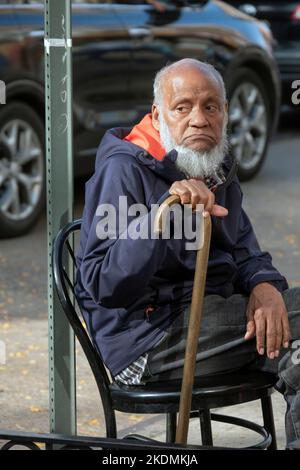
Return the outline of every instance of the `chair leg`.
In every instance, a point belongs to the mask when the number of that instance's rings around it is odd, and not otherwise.
[[[275,428],[274,421],[272,402],[271,398],[269,395],[268,397],[262,398],[261,401],[262,412],[263,416],[264,426],[269,433],[271,434],[272,438],[272,442],[270,446],[269,446],[267,450],[277,450],[277,445]]]
[[[210,410],[204,409],[200,410],[199,409],[200,427],[201,429],[202,445],[211,446],[213,445],[213,441],[211,423],[211,419]]]
[[[177,416],[176,412],[174,413],[167,413],[166,416],[166,443],[175,443],[176,435],[176,420]]]

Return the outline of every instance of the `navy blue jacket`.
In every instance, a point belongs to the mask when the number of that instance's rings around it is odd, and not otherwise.
[[[144,203],[150,211],[140,218],[140,225],[148,224],[151,216],[151,204],[159,203],[165,198],[172,183],[186,177],[173,165],[177,157],[176,151],[170,151],[161,162],[136,144],[122,140],[131,130],[116,128],[107,132],[102,140],[97,153],[95,173],[87,183],[79,250],[77,254],[78,269],[76,283],[76,295],[93,342],[113,375],[117,374],[143,353],[151,349],[163,335],[165,329],[191,300],[196,253],[185,249],[185,239],[133,239],[129,237],[101,240],[97,236],[97,225],[101,218],[96,214],[99,204],[110,203],[118,210],[119,196],[127,196],[128,204]],[[230,156],[222,164],[227,181],[219,186],[215,194],[217,203],[227,208],[229,212],[228,216],[223,218],[212,217],[212,235],[205,295],[216,294],[227,297],[235,293],[249,294],[256,284],[271,280],[281,292],[288,287],[285,278],[274,268],[270,254],[261,251],[250,222],[242,207],[242,193]],[[149,315],[145,308],[150,305],[155,307]]]

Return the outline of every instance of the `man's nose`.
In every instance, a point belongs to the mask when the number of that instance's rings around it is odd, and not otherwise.
[[[209,124],[207,118],[203,109],[199,108],[195,108],[192,112],[191,114],[190,121],[190,125],[196,127],[204,127],[208,125]]]

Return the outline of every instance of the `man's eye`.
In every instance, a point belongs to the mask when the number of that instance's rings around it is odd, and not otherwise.
[[[213,112],[217,110],[217,107],[214,105],[207,105],[206,108],[208,111],[212,111]]]
[[[183,112],[187,111],[187,107],[185,106],[180,106],[176,108],[178,112]]]

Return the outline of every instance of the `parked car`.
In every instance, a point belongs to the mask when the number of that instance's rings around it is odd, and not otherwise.
[[[114,126],[131,126],[150,110],[152,98],[152,84],[155,73],[166,64],[184,57],[192,57],[212,63],[223,75],[228,90],[230,130],[232,151],[239,163],[239,175],[241,179],[250,179],[257,173],[263,162],[270,137],[277,122],[280,94],[278,70],[272,54],[272,37],[267,26],[220,1],[162,1],[166,8],[158,8],[156,3],[138,1],[91,1],[73,2],[73,56],[75,173],[79,175],[92,171],[97,147],[105,130]],[[6,83],[6,104],[0,106],[0,237],[15,236],[25,232],[35,222],[43,205],[45,184],[44,119],[44,89],[43,2],[12,0],[8,2],[0,1],[0,79]]]
[[[282,103],[286,105],[292,105],[291,97],[293,92],[292,83],[300,78],[300,2],[273,0],[252,0],[248,1],[234,0],[229,0],[228,3],[253,16],[259,19],[268,21],[275,40],[274,49],[274,54],[279,67],[282,85]]]

